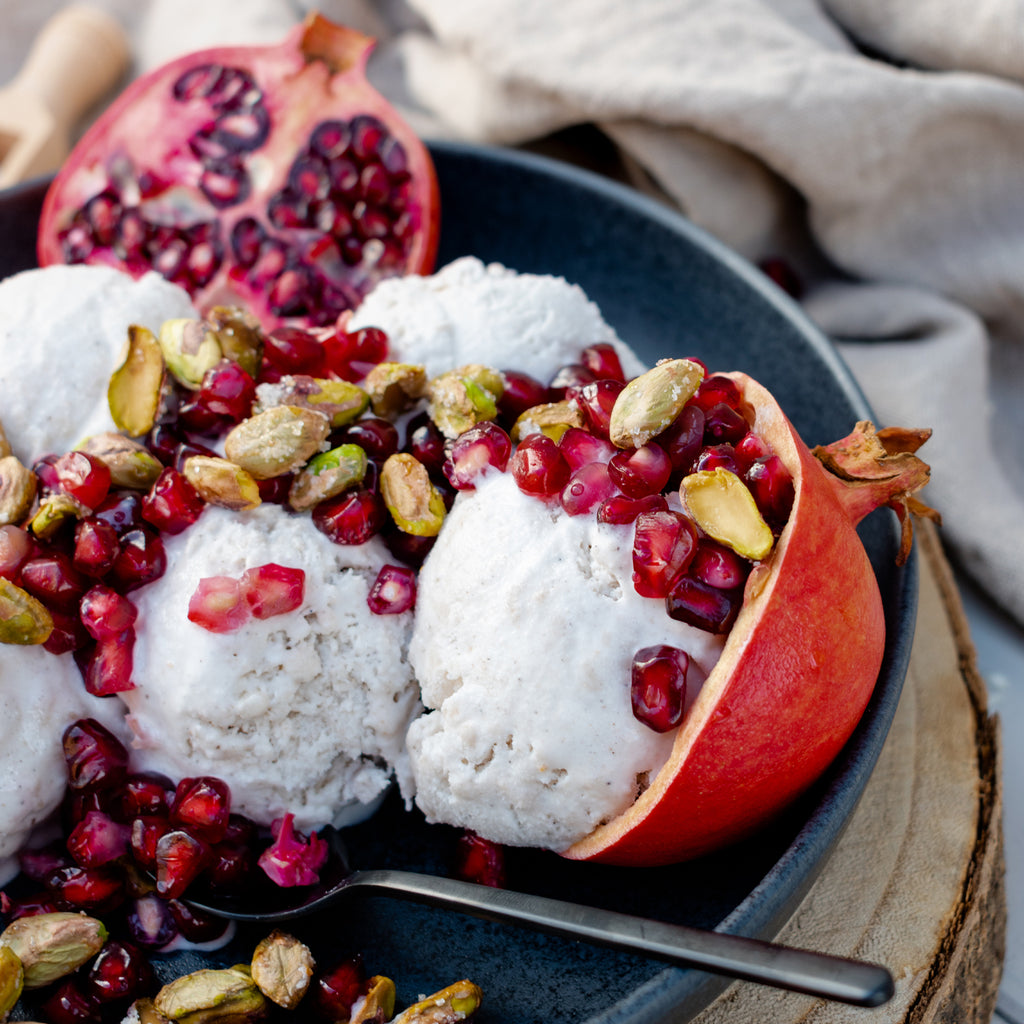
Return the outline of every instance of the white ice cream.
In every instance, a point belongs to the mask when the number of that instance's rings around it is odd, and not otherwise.
[[[177,778],[205,773],[223,778],[231,788],[233,808],[265,824],[290,810],[301,830],[365,816],[386,789],[394,771],[405,775],[404,732],[419,708],[417,686],[405,656],[412,615],[374,615],[367,608],[366,597],[382,563],[393,560],[378,538],[359,546],[338,546],[314,528],[308,516],[292,515],[275,505],[264,505],[246,514],[208,507],[195,524],[179,536],[165,538],[169,563],[164,577],[133,594],[139,608],[133,678],[138,687],[124,694],[135,739],[133,764]],[[305,570],[305,602],[299,610],[264,620],[252,619],[235,633],[215,634],[187,620],[188,604],[201,578],[219,575],[240,576],[244,570],[271,562]]]
[[[665,642],[690,653],[692,678],[701,682],[717,659],[722,640],[668,618],[662,602],[637,596],[631,581],[632,527],[598,523],[593,515],[567,516],[560,508],[521,493],[510,474],[491,472],[475,491],[461,493],[421,573],[410,657],[429,711],[410,726],[408,740],[418,804],[429,819],[472,829],[497,842],[561,850],[626,809],[668,756],[674,734],[657,734],[633,718],[630,700],[630,666],[636,650]]]
[[[75,265],[23,271],[0,282],[0,419],[15,455],[28,464],[43,454],[65,452],[93,433],[115,429],[107,403],[107,384],[111,373],[119,364],[130,324],[138,323],[157,331],[165,318],[197,316],[186,292],[152,272],[137,281],[113,268]]]
[[[124,708],[116,698],[93,698],[84,689],[80,672],[71,655],[52,655],[40,647],[0,644],[0,886],[17,874],[16,852],[24,845],[34,827],[43,822],[61,804],[67,778],[61,740],[65,728],[80,717],[93,717],[120,734]]]
[[[431,377],[468,363],[482,363],[500,370],[517,370],[547,382],[562,365],[578,362],[582,348],[601,342],[615,344],[627,376],[633,376],[645,368],[605,321],[598,308],[579,286],[555,276],[519,273],[497,264],[485,264],[475,257],[461,257],[431,276],[412,276],[383,280],[354,312],[349,329],[377,325],[389,335],[390,359],[423,364]]]

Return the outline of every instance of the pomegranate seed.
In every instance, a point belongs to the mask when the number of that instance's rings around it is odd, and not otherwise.
[[[0,896],[0,907],[7,923],[23,917],[28,917],[55,912],[60,909],[58,903],[48,894],[38,893],[21,897],[9,897],[3,892]]]
[[[558,369],[548,383],[548,391],[559,397],[563,396],[571,389],[577,389],[595,381],[594,375],[588,367],[581,363],[565,364]]]
[[[668,509],[667,499],[661,494],[647,495],[642,498],[630,498],[623,495],[616,495],[603,502],[597,511],[597,521],[616,524],[631,524],[643,513],[663,511]]]
[[[581,352],[581,361],[593,375],[595,380],[612,380],[625,384],[626,378],[618,354],[614,346],[609,343],[598,343],[587,347]]]
[[[723,634],[729,631],[738,613],[742,600],[742,591],[723,591],[686,576],[678,579],[666,599],[666,610],[670,617],[711,633]]]
[[[326,338],[324,344],[328,369],[333,374],[344,379],[355,381],[361,380],[373,366],[382,362],[388,357],[389,341],[385,331],[375,327],[365,327],[352,332],[338,331]]]
[[[614,456],[617,450],[608,440],[598,437],[586,430],[575,427],[569,427],[559,440],[558,445],[568,464],[571,472],[575,472],[586,464],[595,462],[606,463]]]
[[[790,515],[795,495],[792,477],[778,456],[768,455],[753,462],[744,476],[746,482],[763,517],[773,529],[778,530],[784,526]]]
[[[742,439],[749,432],[749,425],[744,417],[736,410],[729,405],[720,402],[712,406],[705,412],[705,443],[711,445],[727,443],[734,444]]]
[[[230,420],[213,412],[196,395],[180,402],[177,411],[177,423],[179,427],[192,433],[207,437],[216,437],[232,424]]]
[[[672,463],[666,451],[653,441],[636,449],[622,451],[613,456],[608,465],[610,477],[623,493],[630,497],[638,498],[661,492],[667,486],[672,470]]]
[[[65,833],[70,833],[85,817],[90,811],[99,811],[120,821],[119,812],[118,790],[106,788],[73,789],[67,788],[63,797],[61,809],[61,820]]]
[[[74,861],[69,855],[65,843],[61,840],[55,840],[41,847],[24,848],[18,852],[19,869],[26,878],[36,882],[42,882],[54,872],[73,865]]]
[[[0,576],[13,581],[17,581],[20,567],[35,551],[35,545],[31,536],[27,531],[13,525],[0,526]]]
[[[96,696],[105,696],[134,689],[135,685],[131,678],[133,666],[133,653],[135,638],[134,628],[128,628],[121,634],[99,640],[87,660],[83,676],[85,688],[90,693]]]
[[[327,369],[324,348],[319,338],[311,332],[291,327],[281,327],[270,332],[265,339],[263,354],[266,361],[285,374],[306,374],[316,377],[323,377]]]
[[[111,569],[120,550],[120,545],[116,530],[111,524],[95,516],[90,516],[76,523],[74,537],[73,566],[77,571],[94,578],[102,577]]]
[[[322,502],[315,506],[312,513],[312,520],[315,527],[336,543],[347,545],[362,544],[380,531],[387,518],[386,509],[380,496],[364,488],[358,488]]]
[[[445,477],[454,488],[461,490],[474,489],[479,476],[491,468],[504,473],[511,456],[512,443],[507,433],[498,425],[489,421],[483,421],[464,432],[451,443],[444,464]]]
[[[641,514],[636,520],[632,555],[634,588],[643,597],[666,597],[677,579],[686,571],[695,551],[698,537],[696,528],[686,516],[671,510]]]
[[[228,576],[215,576],[200,579],[196,588],[190,599],[187,614],[188,620],[211,632],[222,634],[238,630],[249,618],[251,613],[239,580]]]
[[[740,462],[732,445],[727,443],[707,447],[701,450],[694,464],[694,471],[711,470],[721,468],[738,475],[742,474]]]
[[[177,928],[165,900],[154,894],[150,894],[136,898],[128,910],[127,919],[128,930],[133,942],[146,949],[158,950],[168,945],[177,936]]]
[[[121,813],[127,820],[143,815],[159,816],[167,814],[169,809],[169,798],[175,787],[167,777],[155,772],[142,772],[128,775],[121,788]]]
[[[750,562],[731,549],[708,538],[701,538],[698,543],[697,550],[687,572],[689,576],[712,587],[722,590],[732,590],[744,584],[752,566]]]
[[[690,473],[703,444],[705,417],[703,410],[697,406],[688,404],[668,429],[659,436],[658,442],[668,454],[675,475],[680,477]]]
[[[80,609],[81,621],[91,636],[97,640],[113,639],[119,636],[135,624],[137,611],[133,603],[127,598],[103,584],[96,584],[81,598]]]
[[[367,417],[348,425],[342,432],[342,443],[353,443],[361,446],[370,458],[384,460],[399,450],[399,435],[394,425],[384,419],[373,417]]]
[[[156,986],[156,976],[149,961],[138,947],[130,943],[110,940],[103,947],[92,962],[85,977],[84,991],[100,1004],[125,1003],[151,992]]]
[[[112,492],[94,511],[93,517],[112,526],[118,536],[137,527],[142,524],[141,511],[142,499],[139,493],[131,491]]]
[[[74,610],[91,582],[74,567],[71,557],[61,551],[52,550],[48,553],[29,559],[22,565],[20,577],[22,587],[49,607],[69,612]]]
[[[573,400],[581,410],[588,427],[595,435],[606,439],[609,435],[609,426],[611,414],[615,402],[625,385],[621,381],[605,379],[596,381],[572,388],[567,391],[567,397]]]
[[[168,467],[163,469],[159,476],[142,500],[141,515],[144,520],[162,532],[174,535],[181,533],[196,521],[205,506],[205,502],[185,476],[175,468]]]
[[[60,456],[53,465],[60,488],[90,510],[95,509],[107,495],[111,484],[110,468],[98,458],[82,451],[71,451]]]
[[[749,431],[744,437],[735,443],[734,448],[745,472],[755,460],[767,457],[774,454],[765,441],[752,431]]]
[[[64,756],[68,772],[68,784],[74,789],[97,788],[114,788],[122,785],[126,774],[128,753],[121,741],[103,725],[94,719],[88,718],[73,722],[65,731],[62,739]]]
[[[416,598],[416,574],[412,569],[386,564],[380,570],[368,594],[367,603],[370,611],[376,614],[398,614],[408,611],[414,607]]]
[[[520,443],[510,461],[511,472],[519,488],[525,493],[541,497],[551,497],[559,493],[568,481],[570,467],[556,444],[544,434],[530,434]]]
[[[306,998],[318,1019],[329,1021],[349,1020],[356,1000],[365,993],[367,981],[362,957],[356,954],[325,970],[318,970]]]
[[[294,473],[286,473],[275,477],[256,481],[260,496],[262,502],[284,505],[288,503],[289,495],[294,478]]]
[[[631,704],[634,716],[641,722],[656,732],[665,732],[678,726],[683,718],[686,707],[686,687],[689,657],[683,650],[667,645],[656,645],[638,650],[633,659],[631,673]]]
[[[170,806],[170,821],[212,844],[224,838],[229,820],[231,799],[228,786],[220,779],[208,775],[182,779],[178,784]]]
[[[589,513],[619,492],[610,476],[608,464],[595,462],[584,465],[572,475],[560,494],[560,502],[564,510],[571,516]]]
[[[420,567],[434,545],[437,537],[419,536],[406,533],[392,524],[386,524],[381,533],[382,538],[390,553],[395,557],[413,567]]]
[[[743,398],[739,386],[730,378],[720,375],[714,375],[705,377],[694,396],[690,399],[690,403],[698,407],[706,413],[715,405],[723,403],[738,411],[743,407]]]
[[[264,872],[275,884],[285,887],[314,884],[319,880],[318,872],[326,860],[328,851],[327,843],[314,832],[305,837],[293,828],[293,815],[287,813],[283,818],[273,822],[271,829],[275,841],[258,857],[258,863]]]
[[[129,844],[132,855],[136,862],[148,870],[154,870],[156,863],[157,847],[160,839],[171,830],[171,825],[165,816],[157,815],[141,814],[132,819],[130,827]]]
[[[203,870],[210,856],[209,846],[200,839],[181,829],[173,829],[160,837],[156,845],[155,868],[157,894],[167,899],[180,897]]]
[[[252,882],[256,866],[256,858],[252,847],[247,843],[225,840],[212,847],[210,862],[204,871],[204,878],[209,885],[219,891],[240,891]]]
[[[166,569],[166,555],[163,544],[158,534],[150,528],[141,526],[125,531],[121,536],[121,548],[108,577],[108,582],[123,592],[128,592],[161,577]]]
[[[246,570],[242,575],[240,582],[242,595],[252,615],[261,620],[296,610],[302,605],[304,598],[305,573],[302,569],[284,566],[274,563],[264,565]]]
[[[456,847],[455,876],[463,880],[496,888],[503,888],[506,880],[505,860],[503,847],[470,831],[465,831],[458,839]]]
[[[75,909],[104,912],[114,909],[123,901],[125,895],[124,876],[118,868],[111,864],[94,867],[84,867],[76,865],[53,872],[46,880],[48,888],[54,892],[58,902]]]
[[[102,1017],[99,1004],[94,997],[83,991],[76,975],[64,979],[39,1005],[42,1018],[53,1024],[100,1024]]]
[[[125,855],[129,849],[130,828],[113,820],[112,818],[100,811],[89,811],[67,838],[67,847],[77,863],[84,867],[94,867],[109,863]]]
[[[413,456],[428,469],[432,475],[442,471],[446,457],[444,436],[426,413],[420,413],[410,421],[407,430],[407,438],[404,450]]]
[[[90,645],[92,641],[79,616],[75,614],[51,609],[50,613],[53,621],[53,628],[46,641],[42,645],[44,649],[53,654],[60,654],[78,651]]]
[[[514,371],[503,371],[501,375],[503,384],[503,393],[498,402],[498,411],[503,422],[511,424],[528,409],[547,402],[550,396],[547,386],[535,378],[526,374]]]
[[[180,935],[189,942],[199,944],[212,942],[224,935],[229,925],[227,920],[198,910],[180,899],[168,899],[168,909]]]

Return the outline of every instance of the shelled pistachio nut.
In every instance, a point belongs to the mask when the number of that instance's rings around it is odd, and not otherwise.
[[[158,1012],[176,1024],[246,1024],[264,1019],[269,1010],[266,998],[254,981],[248,967],[238,965],[222,969],[203,969],[180,977],[162,987],[154,998],[153,1005]]]
[[[5,1021],[19,1000],[24,986],[24,969],[21,959],[14,950],[7,946],[0,945],[0,1021]]]
[[[397,453],[389,456],[380,473],[380,490],[386,506],[399,530],[417,536],[436,536],[440,531],[446,512],[443,496],[430,480],[427,468],[409,453]]]
[[[473,1016],[480,1007],[482,1000],[482,990],[471,981],[463,980],[447,987],[434,994],[412,1005],[394,1018],[391,1024],[456,1024]]]
[[[327,417],[309,409],[291,405],[280,405],[266,409],[240,422],[225,436],[224,449],[227,458],[245,470],[256,480],[273,478],[297,470],[319,451],[331,428]]]
[[[308,947],[292,935],[275,930],[258,944],[252,958],[251,969],[252,979],[264,995],[274,1003],[286,1009],[294,1009],[301,1001],[309,987],[315,967],[314,959]]]
[[[113,372],[108,382],[107,397],[111,416],[118,429],[133,437],[141,436],[152,430],[160,404],[165,367],[164,357],[158,339],[148,328],[132,324],[128,329],[127,345],[122,363]]]
[[[628,382],[615,401],[609,423],[609,438],[615,446],[621,448],[639,448],[668,428],[696,392],[703,379],[703,370],[699,364],[686,358],[661,361],[656,366]]]
[[[0,456],[0,525],[15,524],[20,523],[29,512],[37,490],[37,476],[13,455]]]
[[[199,388],[206,373],[225,357],[217,335],[206,321],[189,318],[174,318],[163,322],[159,330],[158,341],[167,367],[178,382],[188,389],[195,390]]]
[[[516,443],[533,433],[543,433],[557,443],[570,427],[584,428],[585,424],[583,415],[576,403],[570,400],[562,400],[557,402],[541,404],[530,408],[521,413],[514,424],[510,433],[511,439]]]
[[[390,1021],[395,1013],[396,989],[393,981],[385,976],[375,975],[369,979],[367,990],[364,996],[354,1004],[350,1015],[349,1024],[376,1024],[380,1021]]]
[[[137,490],[148,490],[163,470],[163,465],[143,444],[121,434],[113,432],[104,432],[91,436],[79,445],[78,449],[100,459],[110,469],[112,486]]]
[[[298,374],[284,376],[278,383],[260,385],[257,391],[256,413],[278,406],[294,406],[315,411],[326,417],[331,427],[336,429],[350,423],[362,414],[369,406],[370,398],[363,388],[349,381]]]
[[[35,645],[44,643],[49,637],[53,629],[53,619],[46,607],[34,597],[4,577],[0,577],[0,642],[21,645]]]
[[[214,306],[206,313],[205,320],[210,330],[216,338],[224,357],[236,363],[254,379],[259,375],[264,344],[262,329],[257,318],[248,311],[240,307],[228,306]]]
[[[213,456],[197,456],[187,458],[182,467],[182,473],[203,499],[210,504],[236,511],[248,510],[262,504],[258,484],[252,475],[231,461]]]
[[[351,487],[358,485],[365,477],[368,461],[365,451],[359,445],[347,443],[314,456],[296,473],[289,490],[288,502],[294,511],[308,511],[320,502],[337,495]]]
[[[476,424],[485,420],[493,420],[497,414],[497,403],[503,393],[504,387],[500,373],[482,364],[468,364],[432,379],[427,385],[428,415],[445,437],[453,439]]]
[[[363,381],[363,386],[369,397],[375,416],[393,418],[410,407],[425,394],[427,383],[426,371],[423,365],[393,362],[382,362],[372,368]]]
[[[71,973],[100,951],[107,938],[107,931],[102,922],[83,913],[56,911],[16,919],[0,933],[0,946],[6,946],[15,953],[22,963],[24,974],[24,987],[28,989],[42,987]]]

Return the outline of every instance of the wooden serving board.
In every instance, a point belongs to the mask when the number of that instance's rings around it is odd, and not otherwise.
[[[896,983],[896,996],[883,1007],[868,1011],[748,984],[734,984],[696,1019],[697,1024],[851,1024],[979,1024],[990,1021],[995,1008],[1005,949],[1006,911],[1001,821],[1001,786],[998,720],[987,713],[985,686],[976,669],[974,652],[955,583],[933,526],[918,523],[921,587],[916,631],[905,688],[880,760],[853,818],[823,872],[777,939],[781,942],[879,962],[890,968]]]

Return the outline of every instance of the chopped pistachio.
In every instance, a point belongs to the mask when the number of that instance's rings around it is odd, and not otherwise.
[[[78,449],[98,458],[110,469],[112,486],[138,490],[148,490],[163,470],[162,464],[143,444],[116,432],[104,432],[88,438],[79,445]]]
[[[478,1010],[482,1000],[482,990],[471,981],[463,980],[447,987],[409,1007],[394,1018],[391,1024],[456,1024],[471,1017]]]
[[[183,474],[203,499],[210,504],[236,511],[243,511],[258,506],[262,501],[257,482],[250,473],[228,460],[212,456],[190,456],[185,461],[182,468]]]
[[[375,975],[369,979],[367,993],[353,1005],[348,1024],[376,1024],[380,1021],[389,1021],[393,1018],[396,996],[394,981],[384,976]]]
[[[154,1006],[158,1012],[172,1021],[181,1024],[214,1024],[220,1022],[235,1024],[261,1020],[267,1015],[268,1009],[266,998],[255,983],[249,969],[242,964],[230,968],[218,969],[203,969],[180,977],[162,987],[154,998]]]
[[[106,942],[107,932],[102,922],[83,913],[57,911],[16,919],[0,933],[0,945],[10,948],[21,961],[24,971],[24,987],[30,989],[44,986],[71,973],[97,953]]]
[[[50,613],[42,603],[6,578],[0,576],[0,642],[21,645],[34,645],[44,643],[49,637],[53,628],[53,621]]]
[[[436,536],[440,531],[446,512],[443,496],[430,480],[428,471],[415,457],[407,453],[397,453],[388,457],[381,471],[380,488],[386,506],[399,530],[417,536]]]
[[[686,359],[664,361],[627,383],[617,398],[610,417],[609,434],[611,442],[618,448],[639,448],[670,426],[703,381],[703,371],[698,363]]]
[[[307,511],[320,502],[341,493],[345,490],[360,483],[365,475],[368,463],[365,451],[357,444],[344,444],[325,452],[316,455],[295,475],[289,490],[289,505],[296,511]]]
[[[151,330],[139,325],[131,325],[128,329],[128,339],[123,361],[110,377],[107,392],[108,403],[112,418],[117,428],[134,437],[146,434],[154,425],[161,398],[165,364],[160,344]]]
[[[328,418],[331,428],[337,428],[352,422],[368,408],[370,400],[366,392],[359,386],[348,381],[314,377],[307,375],[296,374],[283,377],[277,384],[261,384],[257,390],[257,412],[278,406],[294,406],[314,410]]]
[[[37,479],[34,473],[26,467],[13,455],[0,456],[0,525],[20,523],[29,512],[36,493]]]
[[[585,424],[583,415],[576,403],[570,400],[564,400],[556,402],[538,405],[525,410],[517,419],[510,433],[512,440],[518,442],[533,433],[543,433],[557,443],[570,427],[582,428]]]
[[[225,437],[224,448],[227,458],[247,471],[256,480],[273,478],[297,470],[319,451],[331,428],[327,417],[310,409],[289,405],[279,405],[257,413],[236,425]]]
[[[471,364],[447,372],[431,380],[427,386],[428,414],[440,431],[448,438],[455,438],[476,424],[485,420],[493,420],[497,414],[497,403],[503,392],[503,384],[499,372],[479,364]]]
[[[315,965],[310,949],[295,937],[279,931],[274,931],[257,945],[252,960],[251,971],[253,980],[266,997],[278,1005],[288,1009],[294,1009],[304,997],[312,978]]]
[[[7,946],[0,945],[0,1022],[5,1020],[20,998],[24,985],[24,969],[21,959],[14,950]]]
[[[159,344],[166,365],[177,381],[190,390],[198,390],[206,373],[225,357],[217,335],[208,323],[202,320],[187,318],[174,318],[163,322],[158,335]]]
[[[757,561],[767,557],[774,543],[773,534],[761,515],[753,496],[742,479],[730,471],[720,467],[712,470],[702,470],[686,476],[680,484],[680,496],[685,506],[699,527],[712,538],[729,547],[745,558]]]
[[[215,306],[208,311],[205,318],[208,326],[217,339],[223,356],[236,363],[254,379],[258,376],[261,367],[264,338],[260,323],[254,315],[241,307]]]
[[[427,380],[425,368],[421,365],[393,362],[383,362],[374,366],[366,376],[362,384],[368,394],[374,412],[377,416],[392,418],[411,407],[426,391]]]

